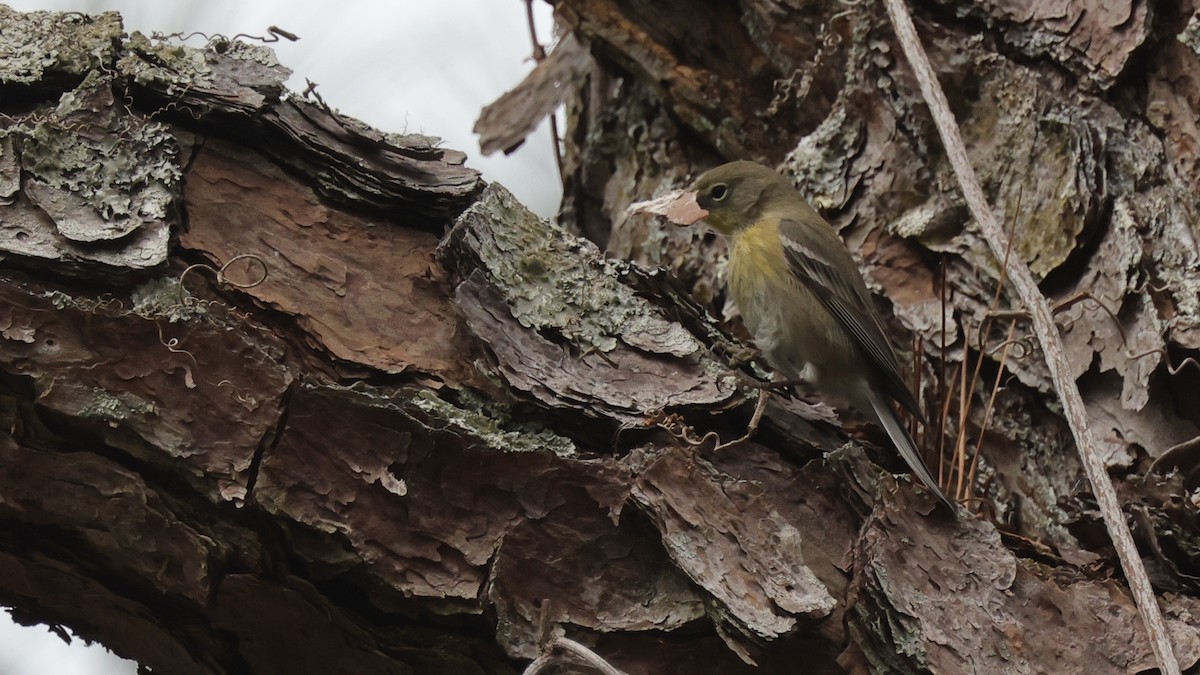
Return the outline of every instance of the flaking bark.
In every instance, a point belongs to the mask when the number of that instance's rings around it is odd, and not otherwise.
[[[720,241],[626,214],[627,204],[676,186],[721,159],[752,158],[779,164],[835,223],[862,261],[899,344],[920,339],[926,398],[937,396],[938,357],[953,367],[982,356],[993,374],[1007,322],[981,331],[1000,277],[959,200],[909,70],[898,59],[881,5],[558,1],[558,17],[583,48],[561,55],[568,68],[532,78],[529,111],[544,112],[548,78],[567,86],[566,199],[559,223],[542,222],[431,139],[380,133],[304,97],[282,97],[286,71],[261,47],[217,41],[200,50],[122,34],[119,16],[1,12],[0,122],[0,599],[21,621],[61,623],[159,672],[517,672],[557,634],[579,642],[627,673],[874,672],[1138,672],[1154,665],[1131,601],[1112,576],[1115,563],[1036,354],[1012,360],[988,429],[974,489],[985,517],[955,521],[912,485],[876,435],[847,433],[828,410],[777,399],[756,441],[714,454],[703,434],[737,435],[756,393],[745,381],[763,372],[736,362],[738,325],[721,292]],[[1103,13],[1081,0],[1061,19],[994,2],[918,8],[917,21],[993,202],[1016,224],[1017,247],[1050,294],[1093,293],[1058,315],[1073,367],[1146,560],[1182,667],[1200,662],[1195,504],[1196,374],[1178,366],[1200,346],[1196,235],[1197,22],[1189,8],[1107,3]],[[983,412],[976,399],[961,430],[975,439]],[[948,306],[942,307],[938,267],[944,260]],[[997,309],[1020,310],[1006,291]],[[498,149],[520,140],[496,131]]]

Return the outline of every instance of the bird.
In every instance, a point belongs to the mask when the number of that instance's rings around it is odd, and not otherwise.
[[[924,422],[917,399],[902,377],[895,352],[884,331],[856,262],[832,226],[800,195],[790,181],[771,168],[752,161],[735,161],[708,170],[661,210],[670,222],[683,226],[701,221],[726,237],[728,245],[727,287],[755,344],[778,377],[808,382],[822,395],[847,404],[883,428],[914,475],[952,511],[956,509],[927,469],[914,441],[892,405],[893,401]],[[767,394],[762,392],[746,437],[752,436],[762,413]]]

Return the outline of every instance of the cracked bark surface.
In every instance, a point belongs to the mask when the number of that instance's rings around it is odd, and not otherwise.
[[[200,50],[123,35],[119,16],[0,12],[0,500],[0,600],[20,621],[61,623],[160,673],[512,673],[537,654],[546,631],[576,639],[628,673],[873,672],[1141,672],[1154,664],[1048,388],[1037,353],[1013,359],[987,429],[976,487],[986,517],[955,521],[912,485],[874,435],[848,432],[827,411],[776,399],[755,442],[718,452],[689,442],[709,431],[736,436],[757,394],[725,357],[740,329],[721,292],[721,242],[625,213],[628,204],[676,186],[721,159],[754,158],[781,166],[840,229],[880,297],[899,345],[921,340],[925,383],[981,354],[993,374],[1007,322],[983,322],[999,280],[958,197],[880,6],[747,0],[737,5],[557,0],[557,16],[573,38],[480,122],[495,148],[513,148],[533,117],[567,100],[566,201],[558,223],[542,222],[431,139],[382,133],[282,89],[287,73],[263,47],[219,42]],[[1054,297],[1093,294],[1059,314],[1071,357],[1158,590],[1181,664],[1200,662],[1196,509],[1197,370],[1169,371],[1200,349],[1195,185],[1200,30],[1191,6],[1075,1],[1035,10],[1006,1],[921,3],[916,16],[993,203],[1023,229],[1017,247]],[[979,399],[949,433],[978,436],[984,409]],[[944,261],[949,307],[942,308],[938,267]]]

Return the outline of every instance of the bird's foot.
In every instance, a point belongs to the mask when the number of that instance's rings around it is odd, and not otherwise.
[[[791,396],[793,392],[790,390],[794,387],[809,384],[805,379],[784,379],[782,380],[774,380],[768,383],[763,383],[759,388],[766,391],[778,394],[782,396]]]
[[[730,344],[722,342],[714,345],[713,351],[724,357],[727,365],[730,369],[738,370],[751,363],[757,360],[762,360],[763,356],[761,351],[753,347],[742,345]]]

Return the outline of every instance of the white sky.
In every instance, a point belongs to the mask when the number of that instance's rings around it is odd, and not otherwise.
[[[293,74],[288,87],[302,92],[306,78],[319,84],[318,91],[328,104],[381,130],[425,133],[445,139],[444,146],[468,152],[468,165],[482,171],[486,180],[504,183],[526,206],[547,217],[556,212],[561,192],[546,123],[512,156],[481,157],[472,127],[481,108],[512,87],[533,67],[524,0],[0,0],[17,10],[120,11],[127,32],[188,32],[264,35],[272,24],[299,36],[299,42],[280,41],[269,45]],[[544,44],[551,40],[552,22],[549,4],[541,0],[534,3],[540,38]],[[200,48],[204,39],[196,37],[186,43]]]
[[[17,11],[52,10],[94,13],[112,9],[121,12],[127,32],[193,32],[263,35],[272,24],[299,36],[301,41],[272,43],[281,63],[295,72],[288,86],[295,91],[304,90],[306,78],[319,84],[318,91],[329,105],[384,131],[424,133],[444,138],[444,146],[468,152],[468,165],[482,171],[486,180],[503,183],[525,204],[544,217],[553,216],[562,193],[546,123],[512,156],[481,157],[472,128],[481,108],[515,85],[533,67],[523,0],[10,0],[0,0]],[[0,675],[133,675],[137,667],[97,647],[84,648],[78,639],[69,647],[45,628],[22,629],[13,624],[7,612],[0,611]],[[535,3],[540,40],[550,42],[552,24],[549,5],[540,0]],[[199,47],[204,41],[195,37],[186,44]]]

